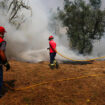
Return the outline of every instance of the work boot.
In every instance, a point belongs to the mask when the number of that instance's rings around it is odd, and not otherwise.
[[[55,65],[54,64],[50,64],[50,68],[53,69],[54,69]]]
[[[2,96],[4,95],[0,94],[0,98],[4,97]]]
[[[55,59],[53,62],[55,66],[57,61]]]
[[[56,63],[56,67],[58,70],[59,66],[58,62],[56,62]]]
[[[3,97],[2,91],[0,91],[0,98],[2,98],[2,95]]]
[[[57,61],[55,59],[54,62],[55,66],[58,70],[59,66],[59,65]]]

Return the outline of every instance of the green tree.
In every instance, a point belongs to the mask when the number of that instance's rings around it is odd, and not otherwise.
[[[72,2],[71,2],[68,0],[64,0],[64,9],[62,10],[59,9],[58,12],[58,17],[62,22],[65,28],[66,26],[67,28],[67,32],[68,38],[70,42],[70,46],[72,49],[76,49],[80,52],[79,53],[83,54],[87,54],[91,53],[93,47],[92,43],[94,39],[98,39],[99,40],[103,36],[105,25],[104,18],[105,20],[105,11],[103,11],[99,9],[94,9],[93,10],[92,5],[84,3],[86,2],[82,0],[75,0]]]
[[[101,0],[90,0],[91,5],[95,8],[95,9],[100,8],[101,4]]]

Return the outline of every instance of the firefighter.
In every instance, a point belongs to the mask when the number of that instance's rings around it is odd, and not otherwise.
[[[5,31],[6,32],[4,27],[0,26],[0,97],[2,97],[2,93],[3,79],[3,66],[7,67],[6,68],[6,71],[10,70],[10,66],[7,60],[5,53],[6,45],[6,41],[2,38],[4,38]]]
[[[49,48],[48,48],[50,52],[50,68],[53,69],[54,69],[54,67],[58,68],[59,67],[58,63],[55,59],[56,55],[56,44],[54,40],[53,41],[54,37],[52,36],[50,36],[49,39]]]

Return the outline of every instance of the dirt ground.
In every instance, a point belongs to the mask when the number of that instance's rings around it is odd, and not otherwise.
[[[11,66],[12,66],[11,71],[6,72],[4,69],[4,79],[3,96],[0,100],[0,105],[105,105],[105,61],[84,62],[76,62],[64,61],[64,62],[60,64],[60,68],[58,69],[51,70],[48,65],[48,62],[33,63],[21,62],[12,60],[8,62],[10,62]],[[19,89],[21,88],[23,90],[12,90],[15,89]],[[33,87],[28,87],[31,86]]]

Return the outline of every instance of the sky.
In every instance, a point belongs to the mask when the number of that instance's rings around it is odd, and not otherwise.
[[[62,7],[63,5],[63,1],[65,0],[40,0],[44,6],[46,10],[47,9],[49,11],[51,10],[49,9],[56,10],[57,8],[58,7]]]
[[[58,6],[59,7],[62,7],[63,5],[63,1],[65,0],[40,0],[46,9],[49,10],[49,9],[56,10]],[[102,0],[102,8],[105,8],[105,0]],[[87,2],[90,0],[85,0]],[[70,0],[72,1],[74,0]]]

